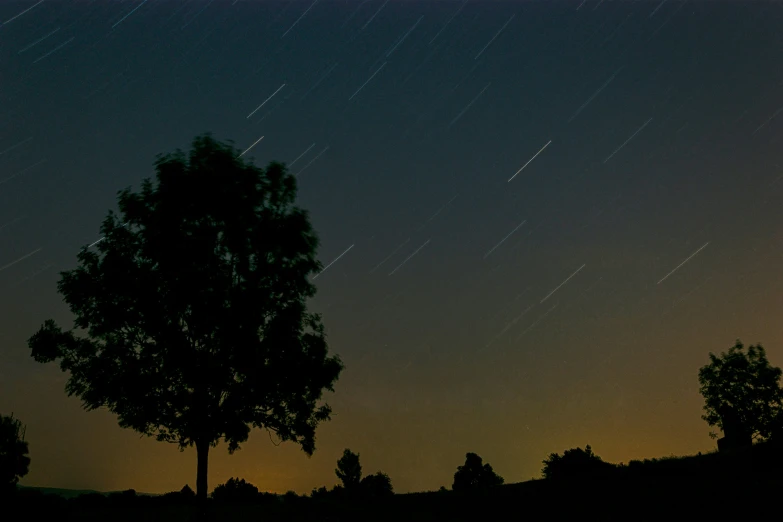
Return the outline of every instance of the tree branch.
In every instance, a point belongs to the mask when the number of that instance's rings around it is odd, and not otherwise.
[[[272,440],[271,433],[271,432],[267,427],[266,430],[269,436],[270,440],[273,444],[273,445],[278,446],[283,442],[281,441],[276,443]]]

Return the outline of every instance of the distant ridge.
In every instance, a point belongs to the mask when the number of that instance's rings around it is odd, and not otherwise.
[[[113,493],[121,493],[121,491],[113,491],[105,492],[94,490],[84,490],[46,487],[38,487],[18,485],[18,489],[31,490],[36,490],[46,494],[58,495],[65,498],[73,498],[87,494],[100,494],[106,496]],[[137,496],[159,496],[161,494],[137,492]]]

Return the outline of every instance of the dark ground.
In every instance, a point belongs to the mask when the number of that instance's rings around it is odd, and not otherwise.
[[[708,518],[745,520],[766,514],[779,513],[779,499],[783,490],[783,451],[777,446],[759,444],[750,449],[732,454],[710,454],[688,457],[653,459],[622,467],[605,477],[579,476],[564,481],[538,480],[501,486],[488,491],[466,494],[439,492],[401,494],[385,499],[357,499],[350,501],[336,497],[318,500],[302,497],[266,497],[257,501],[228,504],[208,500],[205,515],[195,503],[157,497],[95,495],[67,500],[61,497],[28,490],[18,495],[14,512],[24,517],[42,520],[54,517],[62,521],[105,522],[145,521],[186,522],[205,519],[213,522],[276,521],[394,521],[417,522],[421,521],[592,520],[704,520]]]

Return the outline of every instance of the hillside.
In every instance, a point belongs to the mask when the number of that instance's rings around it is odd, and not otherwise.
[[[535,480],[500,486],[486,491],[463,495],[449,491],[400,494],[387,499],[362,499],[334,496],[319,500],[295,496],[260,496],[254,500],[230,503],[208,502],[208,520],[216,522],[270,521],[339,521],[418,522],[442,520],[458,521],[523,519],[528,520],[565,520],[587,516],[603,520],[651,520],[740,515],[744,518],[769,511],[783,484],[779,470],[783,468],[783,452],[779,446],[763,443],[743,451],[634,461],[601,476],[577,475],[565,480]],[[193,521],[199,511],[194,504],[175,497],[93,496],[67,500],[44,494],[48,488],[25,488],[19,498],[23,510],[32,515],[57,514],[60,520],[104,520],[110,517],[113,522],[135,521],[139,519],[181,522]]]
[[[120,491],[111,491],[105,492],[94,490],[85,490],[61,488],[41,487],[18,485],[18,489],[26,491],[37,491],[49,495],[54,495],[69,499],[79,497],[80,495],[97,494],[107,496],[113,494],[123,493]],[[151,497],[160,496],[160,494],[152,493],[147,493],[137,492],[136,494],[140,496],[149,496]]]

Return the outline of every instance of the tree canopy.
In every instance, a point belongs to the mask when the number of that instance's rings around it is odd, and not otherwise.
[[[391,480],[387,474],[380,471],[362,478],[362,467],[360,463],[360,455],[346,448],[338,461],[335,473],[343,485],[336,485],[331,492],[340,495],[348,494],[349,498],[355,498],[356,494],[370,497],[381,497],[393,495],[393,488]],[[325,487],[320,489],[314,489],[312,495],[316,497],[328,495]]]
[[[317,424],[330,418],[330,406],[320,403],[324,390],[331,391],[343,367],[338,356],[330,356],[320,315],[307,312],[306,301],[317,292],[311,278],[322,266],[316,257],[318,241],[306,211],[295,206],[297,182],[283,164],[273,162],[263,169],[242,159],[237,149],[205,135],[194,138],[191,151],[157,156],[155,183],[147,177],[137,194],[128,189],[118,192],[119,215],[111,210],[101,226],[102,239],[92,249],[85,247],[78,253],[78,268],[62,272],[58,288],[75,317],[75,329],[64,331],[51,319],[28,341],[33,357],[40,362],[59,361],[61,370],[70,372],[65,391],[80,398],[87,410],[105,407],[118,416],[119,425],[183,448],[197,446],[197,495],[206,498],[208,450],[223,439],[231,453],[247,440],[252,426],[274,432],[281,441],[293,441],[312,456]]]
[[[370,497],[385,497],[393,495],[393,486],[390,478],[388,474],[379,471],[374,474],[365,476],[361,481],[360,488],[361,486],[362,493]]]
[[[504,479],[495,473],[490,464],[484,464],[482,458],[474,453],[466,453],[466,461],[463,466],[459,466],[454,476],[454,480],[452,488],[453,491],[467,491],[485,488],[504,484]]]
[[[256,499],[259,495],[259,491],[257,487],[252,484],[245,481],[246,480],[232,477],[226,483],[218,485],[211,494],[212,498],[218,501],[243,501]]]
[[[342,456],[337,462],[337,467],[335,473],[342,483],[346,490],[354,488],[360,484],[362,473],[362,468],[359,459],[359,454],[352,452],[346,448]]]
[[[21,422],[11,416],[0,415],[0,494],[9,492],[14,489],[20,478],[24,477],[29,471],[29,465],[31,461],[28,455],[28,444],[24,439],[24,432]]]
[[[598,476],[602,474],[610,472],[616,469],[616,465],[603,461],[598,455],[594,454],[590,445],[588,445],[583,449],[578,447],[573,449],[565,450],[562,456],[557,453],[552,453],[543,462],[544,466],[542,472],[545,479],[556,479],[585,478],[589,476]]]
[[[700,394],[705,398],[703,419],[711,426],[716,426],[725,432],[729,418],[756,440],[767,440],[776,430],[780,430],[783,417],[783,392],[780,386],[781,368],[771,366],[767,359],[765,350],[761,344],[751,345],[746,349],[738,339],[735,345],[718,356],[709,352],[710,363],[699,369]],[[714,432],[710,434],[713,438],[717,436]]]

